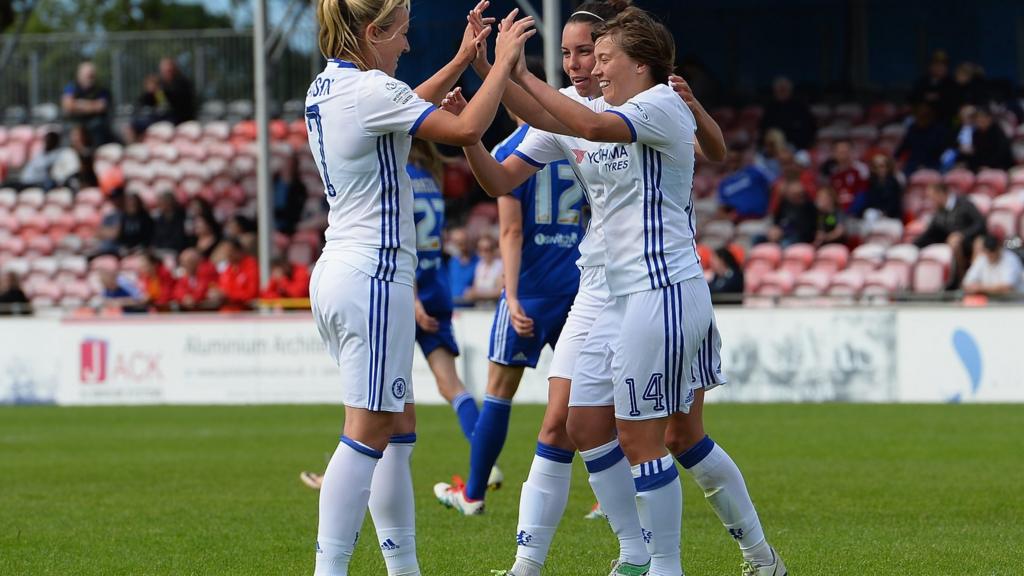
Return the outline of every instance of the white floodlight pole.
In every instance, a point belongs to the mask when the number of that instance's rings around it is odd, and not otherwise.
[[[266,0],[255,0],[253,39],[255,121],[257,128],[257,209],[258,231],[258,255],[261,287],[266,284],[270,276],[271,242],[274,224],[271,207],[269,166],[270,160],[269,146],[268,89],[266,68],[267,60],[265,47],[266,39]]]

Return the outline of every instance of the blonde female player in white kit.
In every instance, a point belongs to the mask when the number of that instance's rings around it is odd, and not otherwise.
[[[631,7],[600,27],[595,45],[597,64],[593,71],[608,107],[603,114],[562,95],[517,66],[514,79],[574,134],[587,139],[574,151],[577,168],[593,194],[603,195],[607,285],[612,298],[593,325],[574,368],[570,407],[613,403],[621,450],[631,463],[638,508],[651,555],[651,576],[679,576],[682,497],[672,453],[666,453],[666,428],[671,418],[685,428],[702,431],[699,401],[695,417],[683,417],[703,388],[719,383],[718,369],[713,360],[719,344],[709,293],[696,252],[692,190],[697,120],[666,83],[674,64],[674,41],[669,32],[642,10]],[[739,470],[722,449],[705,436],[690,441],[678,458],[700,486],[744,554],[743,575],[786,576],[787,569],[766,540]],[[571,410],[568,428],[577,446],[586,445],[588,431],[577,426]],[[605,512],[611,514],[599,491],[595,490]],[[604,375],[610,363],[612,386]],[[630,486],[624,482],[618,493],[628,492]]]
[[[308,89],[305,114],[311,150],[318,166],[330,207],[326,246],[311,278],[311,303],[318,330],[338,369],[345,407],[344,433],[325,473],[320,496],[315,575],[345,576],[369,504],[389,576],[418,576],[420,572],[416,556],[414,503],[409,461],[415,437],[411,376],[415,327],[413,286],[416,266],[416,242],[412,190],[406,168],[412,137],[454,145],[474,144],[492,122],[510,73],[526,40],[533,34],[529,17],[514,23],[516,10],[507,17],[497,43],[495,68],[460,117],[435,108],[476,55],[476,47],[489,35],[489,25],[476,35],[469,25],[455,60],[414,90],[394,77],[400,56],[408,50],[409,0],[319,0],[316,11],[320,26],[319,47],[329,63]],[[477,5],[477,18],[488,2]]]

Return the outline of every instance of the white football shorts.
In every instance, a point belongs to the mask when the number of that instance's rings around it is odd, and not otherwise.
[[[414,295],[412,286],[376,279],[342,262],[321,259],[316,265],[310,281],[311,306],[318,331],[331,357],[338,366],[343,393],[343,403],[347,406],[379,412],[404,412],[406,404],[414,402],[411,375],[415,338]]]

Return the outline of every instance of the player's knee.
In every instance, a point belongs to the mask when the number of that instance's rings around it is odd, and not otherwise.
[[[700,441],[704,436],[703,432],[699,436],[689,431],[674,431],[670,430],[666,435],[666,439],[665,444],[669,451],[674,455],[679,455],[686,452]]]
[[[539,441],[545,444],[568,450],[574,449],[575,445],[570,438],[567,431],[567,413],[560,411],[558,413],[546,415],[541,427],[538,437]]]
[[[437,387],[440,394],[446,401],[450,403],[465,390],[462,384],[457,377],[442,377],[437,379]]]
[[[522,374],[522,368],[492,364],[490,370],[487,389],[487,394],[496,397],[511,400],[514,396],[518,388]]]

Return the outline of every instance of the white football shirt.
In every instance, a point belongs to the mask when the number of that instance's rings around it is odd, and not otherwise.
[[[567,159],[581,185],[590,208],[591,217],[585,234],[579,245],[580,257],[576,264],[582,267],[601,266],[605,264],[605,247],[602,221],[604,214],[604,204],[603,183],[588,181],[578,168],[579,159],[587,150],[596,149],[600,144],[592,143],[580,138],[556,134],[531,127],[524,138],[513,153],[528,163],[539,168],[560,160]],[[603,112],[607,106],[602,98],[590,99],[582,96],[572,87],[560,89],[562,94],[580,103],[597,112]]]
[[[350,62],[332,59],[312,83],[307,94],[305,116],[310,148],[322,179],[330,209],[323,258],[347,263],[362,272],[378,279],[413,285],[416,265],[416,236],[411,181],[405,169],[413,136],[425,118],[437,108],[422,99],[406,84],[378,70],[362,71]]]
[[[608,240],[606,270],[611,294],[617,296],[666,287],[688,279],[703,276],[696,248],[692,196],[695,150],[696,121],[687,106],[668,85],[660,84],[640,93],[621,106],[609,107],[606,111],[623,117],[630,129],[633,142],[626,144],[601,144],[597,151],[585,154],[580,161],[580,170],[587,182],[603,182],[605,197],[603,229]]]

